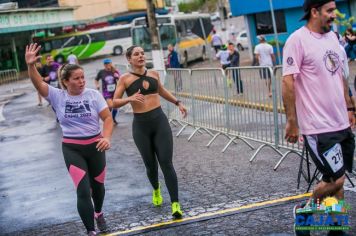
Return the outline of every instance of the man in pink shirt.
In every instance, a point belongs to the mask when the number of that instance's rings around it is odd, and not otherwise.
[[[335,1],[327,0],[305,0],[303,7],[305,14],[302,20],[307,20],[307,24],[296,31],[289,37],[284,48],[283,59],[283,100],[287,116],[286,133],[285,137],[288,142],[294,143],[298,140],[299,132],[303,135],[306,146],[316,166],[323,176],[321,182],[316,186],[308,203],[313,199],[315,204],[319,198],[320,203],[326,196],[334,196],[339,199],[344,199],[343,188],[346,170],[352,171],[354,149],[355,145],[354,136],[351,130],[355,121],[353,114],[355,110],[348,95],[348,85],[342,74],[343,59],[336,35],[331,31],[332,22],[336,17],[335,13],[336,7]],[[296,235],[309,235],[309,232],[305,231]],[[294,209],[306,206],[305,204]]]

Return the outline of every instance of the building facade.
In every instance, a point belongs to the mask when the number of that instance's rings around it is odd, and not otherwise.
[[[76,10],[74,12],[74,16],[76,20],[91,20],[96,21],[104,20],[108,20],[112,19],[117,16],[129,14],[133,12],[143,11],[145,12],[147,8],[146,5],[146,0],[58,0],[59,6],[66,7],[76,7]],[[159,9],[165,8],[166,6],[165,0],[156,0],[156,8]]]
[[[0,35],[1,39],[0,46],[0,70],[15,69],[19,71],[26,69],[26,65],[24,59],[24,50],[26,45],[31,42],[32,38],[36,32],[62,32],[64,27],[72,29],[77,25],[79,27],[90,24],[108,23],[113,24],[129,22],[134,18],[146,15],[146,0],[17,0],[18,9],[11,9],[0,11]],[[162,14],[167,13],[165,0],[156,0],[156,12]],[[0,4],[12,2],[8,0],[0,0]]]
[[[21,8],[33,8],[50,7],[58,7],[58,0],[15,0],[17,1],[11,0],[0,0],[0,4],[5,3],[13,2],[17,2],[18,7]]]
[[[78,24],[78,22],[74,20],[73,12],[74,8],[70,7],[62,8],[54,7],[56,8],[23,8],[12,10],[0,11],[0,35],[1,39],[0,44],[0,70],[15,69],[19,71],[26,69],[26,64],[24,60],[25,48],[26,45],[31,42],[33,34],[38,30],[42,30],[60,28],[65,26]]]
[[[351,16],[355,16],[356,18],[356,0],[350,0],[350,8]]]
[[[244,16],[245,20],[245,24],[249,37],[250,48],[253,48],[258,42],[257,35],[264,35],[268,41],[274,45],[275,41],[274,29],[273,29],[271,12],[270,1],[266,0],[263,1],[259,0],[251,0],[247,1],[243,0],[230,0],[230,5],[232,16]],[[305,21],[300,21],[300,18],[304,15],[302,7],[304,0],[272,0],[275,18],[278,38],[281,51],[282,51],[283,46],[290,34],[305,24]],[[356,0],[336,0],[337,7],[340,12],[346,15],[346,18],[352,16],[351,10],[356,8]],[[337,30],[344,31],[346,27],[336,27]],[[253,50],[250,50],[252,56]],[[351,3],[351,2],[353,2],[353,8]]]

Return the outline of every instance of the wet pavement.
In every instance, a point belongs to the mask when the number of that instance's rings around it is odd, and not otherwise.
[[[116,236],[120,232],[142,235],[293,235],[293,222],[292,209],[294,204],[305,198],[301,198],[275,205],[267,204],[260,207],[252,207],[247,211],[237,211],[232,214],[225,215],[219,212],[263,202],[301,194],[306,190],[307,184],[302,180],[301,189],[297,189],[297,174],[299,163],[299,157],[290,155],[276,171],[272,171],[279,157],[272,149],[263,149],[254,162],[250,164],[249,159],[256,152],[240,141],[230,146],[224,154],[220,152],[228,141],[224,136],[219,137],[209,148],[205,147],[211,137],[205,133],[196,135],[189,143],[187,139],[193,130],[188,128],[178,138],[174,138],[174,163],[178,177],[181,202],[185,217],[197,217],[197,219],[180,224],[172,224],[139,231],[135,230],[171,220],[169,198],[161,173],[160,175],[164,200],[163,206],[155,209],[151,203],[151,188],[147,179],[143,163],[132,139],[131,130],[132,114],[120,112],[118,119],[120,124],[115,127],[112,142],[112,149],[107,152],[107,166],[106,195],[103,209],[109,225],[109,232]],[[4,121],[0,122],[0,229],[1,235],[85,235],[85,231],[77,213],[75,189],[65,167],[61,151],[61,132],[50,106],[37,107],[37,98],[34,89],[29,84],[20,91],[22,95],[9,100],[3,108]],[[356,235],[355,220],[355,188],[350,188],[346,193],[346,202],[351,204],[350,220],[352,228],[349,235]],[[95,62],[84,65],[86,73],[94,75],[99,63]],[[199,218],[202,214],[211,213],[215,217],[207,218]],[[175,135],[181,128],[172,126]],[[94,86],[92,81],[88,79],[88,87]],[[258,147],[259,143],[253,143],[254,147]],[[324,231],[315,235],[325,235]]]

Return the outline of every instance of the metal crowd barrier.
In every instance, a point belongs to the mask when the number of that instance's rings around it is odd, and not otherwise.
[[[166,70],[155,70],[158,72],[160,81],[162,85],[164,85],[166,76]]]
[[[272,96],[269,96],[269,92],[267,86],[268,78],[273,77],[270,68],[266,67],[239,67],[234,68],[228,68],[226,71],[229,90],[229,100],[231,131],[231,133],[236,133],[239,137],[250,140],[257,141],[263,143],[263,147],[268,145],[278,152],[278,137],[274,134],[278,133],[277,127],[274,125],[276,122],[274,101]],[[262,147],[256,151],[256,156],[259,151]]]
[[[166,101],[162,102],[165,104],[164,108],[170,123],[175,126],[180,126],[181,128],[176,135],[178,137],[188,126],[194,127],[193,120],[193,109],[191,101],[192,101],[191,94],[192,90],[191,89],[191,69],[168,69],[167,72],[164,83],[164,87],[168,90],[179,100],[184,104],[188,111],[188,115],[184,120],[179,110],[172,104]]]
[[[16,69],[8,69],[10,70],[6,70],[0,71],[0,85],[5,92],[14,92],[14,91],[17,87],[17,82],[19,82],[19,75]]]
[[[222,69],[213,69],[205,68],[203,69],[195,69],[191,71],[191,93],[193,112],[192,116],[195,129],[188,139],[188,141],[192,139],[195,134],[200,131],[204,131],[209,134],[212,138],[207,145],[209,147],[216,138],[221,135],[225,135],[229,137],[227,133],[228,129],[227,112],[226,106],[227,106],[226,98],[227,94],[226,81],[226,77]]]
[[[222,150],[224,153],[231,144],[241,140],[252,149],[256,149],[249,141],[255,141],[261,144],[250,159],[251,163],[265,147],[272,148],[281,158],[273,169],[276,170],[289,154],[294,153],[303,158],[302,154],[303,143],[291,144],[284,140],[286,120],[283,107],[282,92],[282,67],[259,67],[235,67],[224,70],[215,68],[193,69],[178,69],[158,70],[160,80],[164,87],[175,95],[186,107],[189,115],[184,119],[177,108],[173,104],[162,99],[162,106],[171,124],[180,127],[177,137],[189,127],[193,129],[188,138],[188,142],[198,133],[206,133],[212,137],[206,145],[208,147],[221,135],[227,137],[229,141]],[[128,66],[116,64],[116,68],[122,73],[128,72]],[[286,149],[285,153],[281,152],[281,148]],[[270,81],[270,91],[268,87]]]
[[[274,68],[274,72],[276,84],[276,91],[275,96],[277,99],[278,105],[278,109],[280,112],[278,113],[279,141],[278,147],[287,149],[288,151],[282,155],[281,159],[278,162],[274,168],[274,170],[276,170],[289,154],[294,153],[303,157],[301,154],[302,153],[304,142],[300,139],[297,140],[299,141],[295,144],[288,143],[285,139],[285,134],[286,118],[284,109],[283,105],[282,92],[282,66],[277,66]]]
[[[238,67],[234,68],[229,68],[224,72],[223,70],[210,68],[188,70],[182,69],[169,69],[166,76],[165,87],[175,95],[178,99],[183,101],[188,110],[189,114],[185,120],[181,119],[178,109],[166,103],[164,107],[166,113],[172,124],[183,126],[176,135],[178,136],[189,126],[195,130],[189,136],[188,141],[192,139],[196,133],[208,133],[212,138],[206,146],[209,147],[219,135],[226,136],[229,140],[225,147],[221,150],[223,152],[233,143],[239,138],[252,149],[254,148],[249,141],[255,141],[261,143],[249,161],[252,162],[263,148],[269,147],[276,151],[281,157],[274,169],[275,171],[283,161],[290,153],[294,153],[302,157],[301,153],[302,151],[303,143],[292,144],[288,143],[284,140],[286,120],[284,112],[282,97],[282,82],[281,67],[276,67],[274,70],[269,67]],[[268,89],[268,81],[272,82],[270,92]],[[282,153],[281,148],[287,149],[288,152]]]

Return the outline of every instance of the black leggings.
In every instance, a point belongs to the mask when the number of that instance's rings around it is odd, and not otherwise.
[[[145,113],[135,113],[134,116],[132,131],[133,129],[133,137],[136,145],[142,156],[146,169],[149,180],[154,189],[157,189],[159,185],[158,176],[158,162],[162,170],[167,188],[172,202],[178,202],[178,185],[176,173],[172,163],[173,149],[173,141],[172,132],[167,118],[160,107]]]
[[[97,214],[101,212],[105,194],[104,182],[105,176],[105,169],[106,163],[105,152],[96,151],[96,142],[89,144],[80,144],[66,143],[62,142],[62,149],[66,166],[77,189],[77,208],[80,216],[88,232],[89,231],[95,231],[94,220],[94,208]],[[92,201],[94,202],[94,207]]]

